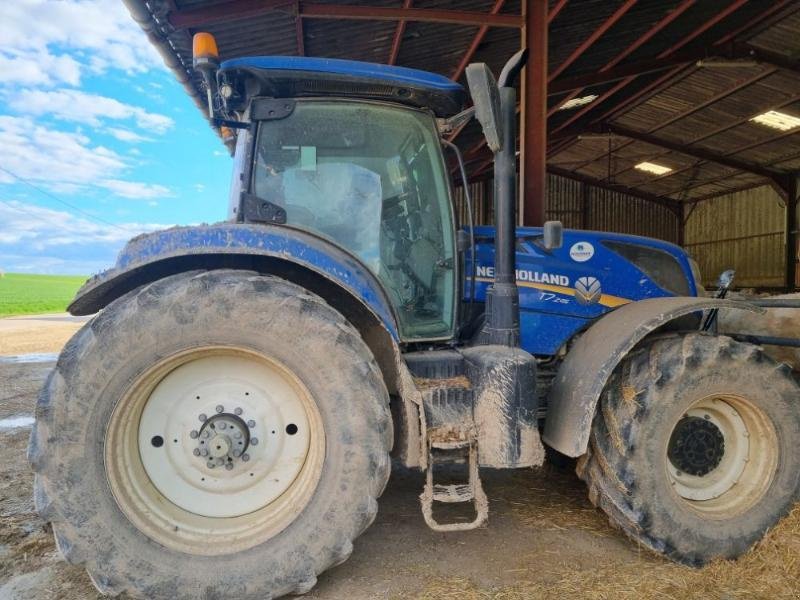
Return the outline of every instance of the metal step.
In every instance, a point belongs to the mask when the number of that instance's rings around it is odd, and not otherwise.
[[[488,501],[481,484],[478,466],[477,441],[472,434],[467,439],[428,441],[428,464],[425,487],[420,497],[423,516],[428,526],[435,531],[447,532],[471,530],[484,525],[488,519]],[[456,503],[473,502],[476,515],[474,520],[470,522],[438,523],[433,516],[433,502]],[[468,460],[468,482],[458,484],[435,484],[433,480],[434,465],[447,463],[462,462]]]

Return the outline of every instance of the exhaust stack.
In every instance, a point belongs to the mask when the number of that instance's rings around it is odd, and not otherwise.
[[[516,53],[505,65],[497,83],[484,63],[468,66],[466,73],[470,90],[476,109],[476,116],[481,123],[489,147],[494,153],[496,235],[495,240],[495,273],[494,282],[487,291],[486,322],[481,333],[481,341],[486,344],[518,347],[520,340],[519,294],[516,282],[515,266],[517,184],[516,167],[516,91],[513,83],[527,60],[527,49]]]

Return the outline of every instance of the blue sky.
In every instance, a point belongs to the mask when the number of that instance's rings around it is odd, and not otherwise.
[[[119,0],[13,0],[0,3],[0,137],[0,270],[11,272],[90,274],[109,267],[126,240],[142,232],[173,225],[225,220],[232,159],[180,84],[176,81]],[[21,182],[8,171],[36,187]]]

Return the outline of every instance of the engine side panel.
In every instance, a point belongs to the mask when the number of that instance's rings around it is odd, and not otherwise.
[[[601,232],[565,230],[563,247],[548,252],[536,244],[536,236],[541,234],[541,228],[518,228],[516,261],[521,313],[521,336],[523,349],[533,354],[549,356],[554,354],[576,333],[586,328],[597,319],[630,302],[644,299],[674,296],[675,292],[664,288],[629,260],[605,246],[603,242],[618,242],[653,249],[674,262],[675,270],[682,279],[677,284],[683,287],[682,295],[697,295],[697,290],[688,257],[680,247],[655,239]],[[494,277],[494,227],[477,227],[476,232],[476,300],[485,302],[486,292]],[[467,277],[465,295],[469,295],[469,281]]]

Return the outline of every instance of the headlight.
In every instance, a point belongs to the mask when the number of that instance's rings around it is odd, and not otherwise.
[[[626,259],[643,272],[661,288],[673,294],[680,296],[690,296],[690,286],[686,275],[680,264],[674,256],[662,250],[635,244],[612,241],[602,241],[604,246]]]

